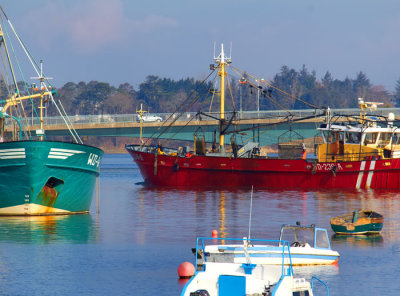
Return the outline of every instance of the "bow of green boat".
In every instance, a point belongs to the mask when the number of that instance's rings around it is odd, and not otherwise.
[[[0,80],[2,84],[0,95],[0,215],[43,215],[85,213],[89,211],[95,188],[103,151],[95,147],[85,145],[71,123],[60,101],[55,100],[57,92],[49,83],[50,78],[44,75],[42,62],[36,62],[17,33],[0,5],[0,54],[4,65],[1,69]],[[55,112],[57,112],[70,133],[65,142],[51,139],[46,134],[46,118],[50,104]],[[16,56],[16,45],[20,46],[25,54],[26,60]],[[32,65],[31,72],[22,74],[22,67],[23,63]],[[38,81],[38,85],[30,83],[23,78],[29,76]],[[15,64],[19,71],[15,71],[12,60]],[[14,40],[8,32],[13,33]]]
[[[99,167],[103,151],[95,147],[79,144],[49,141],[21,141],[17,142],[0,143],[0,190],[0,215],[34,215],[55,214],[88,213],[96,184],[96,179],[99,174]]]

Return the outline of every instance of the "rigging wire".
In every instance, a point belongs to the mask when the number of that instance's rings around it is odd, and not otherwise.
[[[267,98],[274,104],[282,110],[283,110],[291,114],[290,110],[289,110],[279,103],[269,95],[263,92],[263,96]],[[250,81],[248,81],[250,87],[253,87],[257,89],[258,92],[260,90],[258,86]],[[247,73],[246,72],[246,76],[253,77],[253,76]],[[236,72],[236,68],[233,68],[234,71],[238,74],[239,74],[237,70]],[[253,78],[256,79],[258,78]]]
[[[12,83],[10,82],[9,71],[8,72],[5,66],[7,63],[4,58],[5,54],[5,51],[3,55],[3,52],[6,49],[2,48],[1,50],[3,50],[1,53],[1,58],[2,60],[1,67],[5,70],[1,72],[4,73],[5,77],[3,76],[4,83],[7,90],[7,94],[11,94],[13,92],[10,90],[10,86]]]
[[[232,68],[233,69],[243,74],[246,73],[246,75],[252,78],[261,82],[271,88],[276,90],[281,93],[286,95],[291,98],[295,100],[297,100],[313,108],[314,109],[323,109],[311,103],[305,101],[278,88],[268,83],[264,80],[261,81],[261,80],[256,77],[241,70],[233,66],[231,66]]]
[[[265,127],[274,126],[285,123],[301,122],[301,121],[319,117],[321,117],[325,116],[325,114],[321,114],[319,115],[314,115],[300,118],[294,119],[290,116],[285,117],[285,121],[281,121],[274,123],[266,123],[260,124],[256,127]],[[241,132],[254,129],[254,127],[249,127],[251,128],[242,128],[237,131],[240,132]],[[234,131],[229,131],[225,133],[228,134],[234,133],[232,132]]]
[[[49,90],[47,85],[45,84],[44,86],[46,91],[49,92],[49,96],[54,105],[64,121],[69,131],[73,138],[74,138],[75,142],[83,144],[83,143],[80,137],[73,126],[72,126],[71,122],[66,113],[64,115],[61,111],[54,98],[52,94]],[[39,72],[39,64],[35,61],[33,57],[14,28],[11,22],[8,18],[1,5],[0,8],[4,15],[13,32],[20,44],[22,48],[27,56],[35,71],[39,78],[42,74],[44,74]],[[49,80],[45,77],[41,77],[46,81],[48,85],[49,84]]]
[[[234,72],[238,74],[242,77],[246,76],[258,81],[268,86],[268,92],[264,91],[262,92],[263,96],[269,99],[270,101],[281,109],[284,110],[289,113],[291,117],[295,116],[287,109],[270,95],[269,94],[271,89],[274,89],[283,94],[293,99],[301,102],[311,107],[315,110],[320,109],[324,109],[311,103],[307,102],[280,89],[268,83],[264,80],[259,79],[256,77],[233,66],[231,66]],[[260,88],[259,85],[254,85],[256,84],[249,81],[250,86],[256,88],[258,92]],[[318,117],[315,111],[313,118],[317,118]],[[291,120],[287,120],[286,122],[291,122]],[[265,130],[262,134],[266,132],[268,130]],[[253,137],[248,140],[250,140],[255,137],[253,135]],[[275,123],[278,124],[280,123]]]
[[[212,94],[209,110],[209,112],[211,112],[213,103],[214,96],[217,91],[215,91],[215,84],[216,86],[215,82],[212,91],[211,89]]]
[[[192,120],[196,117],[191,117],[189,121],[187,121],[187,123],[179,128],[169,139],[167,139],[166,143],[169,143],[175,136],[177,134],[181,131],[186,127],[188,126],[191,121],[192,123]]]
[[[234,101],[233,96],[233,95],[232,91],[231,86],[228,78],[227,80],[227,84],[230,96],[233,109],[233,112],[237,111],[236,110]]]
[[[30,95],[29,89],[24,76],[21,68],[20,63],[14,49],[13,42],[12,44],[11,39],[6,26],[3,26],[4,29],[7,35],[8,40],[8,44],[9,43],[15,60],[25,88],[26,92]],[[22,117],[19,113],[20,118],[24,118],[25,122],[25,128],[28,130],[24,130],[25,135],[26,139],[31,137],[31,132],[30,127],[23,103],[21,100],[19,103],[22,109],[23,116]],[[30,101],[37,119],[38,119],[38,123],[40,123],[40,120],[34,103],[32,99],[30,99]],[[18,87],[17,86],[18,95],[20,95],[20,92]]]
[[[159,139],[177,120],[179,118],[196,102],[202,97],[197,92],[200,88],[209,78],[214,72],[215,74],[215,70],[212,70],[202,82],[198,85],[196,89],[194,89],[181,105],[176,108],[176,109],[157,130],[153,132],[153,134],[149,137],[146,140],[143,144],[144,145],[151,139],[153,139],[153,136],[163,127],[165,128],[159,133],[157,137],[154,137],[154,139]],[[179,108],[180,108],[184,105],[186,105],[186,106],[182,111],[178,112]],[[173,119],[169,124],[165,126],[164,123],[167,123],[172,117]],[[196,93],[198,94],[190,101],[188,100]],[[173,117],[176,112],[179,116]]]

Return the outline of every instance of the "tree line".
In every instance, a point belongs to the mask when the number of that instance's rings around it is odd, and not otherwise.
[[[260,110],[295,109],[304,109],[328,107],[337,108],[356,108],[359,96],[368,101],[376,101],[383,102],[388,107],[400,105],[400,78],[396,83],[395,91],[391,93],[382,86],[372,84],[366,74],[362,72],[357,73],[356,78],[335,79],[328,71],[321,79],[317,79],[315,71],[310,72],[304,65],[299,71],[283,65],[280,71],[266,84],[260,81],[257,85],[253,83],[246,83],[246,74],[239,78],[229,76],[226,99],[226,108],[245,111],[256,110],[258,105]],[[216,86],[211,82],[202,83],[202,81],[191,78],[176,80],[150,75],[135,89],[130,83],[124,83],[116,87],[106,82],[91,81],[87,83],[83,82],[75,83],[70,81],[57,90],[58,97],[69,115],[126,114],[135,113],[142,104],[144,109],[153,113],[169,113],[183,110],[188,112],[207,111],[219,111],[218,95],[215,90]],[[48,110],[50,115],[55,115],[55,110],[50,106]]]

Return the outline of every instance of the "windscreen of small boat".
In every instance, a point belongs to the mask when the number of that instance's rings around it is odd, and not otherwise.
[[[295,228],[291,228],[283,229],[281,236],[281,240],[285,241],[289,241],[289,244],[295,246],[306,246],[307,243],[310,247],[314,247],[314,230],[311,228],[302,228],[293,227]]]
[[[316,238],[315,247],[318,248],[328,248],[330,247],[329,244],[328,234],[327,234],[326,230],[316,229]]]

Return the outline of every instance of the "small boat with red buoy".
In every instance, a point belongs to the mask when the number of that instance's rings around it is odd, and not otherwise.
[[[318,228],[313,224],[309,226],[304,226],[297,222],[296,225],[282,225],[278,242],[289,241],[289,248],[285,252],[290,253],[290,257],[285,255],[284,264],[287,265],[299,266],[306,265],[325,265],[334,264],[338,262],[340,255],[337,251],[332,250],[327,230],[323,228]],[[198,256],[197,261],[198,265],[197,268],[201,270],[203,262],[227,262],[242,263],[246,262],[246,251],[250,257],[253,263],[268,265],[278,265],[282,264],[282,245],[276,244],[262,245],[254,243],[251,239],[246,240],[247,245],[239,244],[229,244],[226,239],[223,239],[224,244],[202,244],[201,247],[197,252]]]
[[[312,276],[311,283],[303,278],[299,278],[294,276],[292,264],[288,267],[283,264],[285,256],[290,258],[289,243],[285,241],[255,240],[250,241],[264,244],[278,243],[281,247],[281,265],[268,265],[253,263],[246,246],[250,246],[250,242],[247,238],[240,239],[228,238],[217,238],[217,240],[238,240],[243,241],[244,248],[244,252],[246,259],[245,263],[222,262],[212,262],[208,261],[204,262],[201,270],[196,271],[195,275],[190,279],[183,289],[181,296],[212,296],[235,295],[279,295],[283,296],[304,295],[313,296],[313,290],[317,282],[323,285],[326,289],[327,295],[329,295],[329,290],[326,284],[322,281]],[[197,266],[198,251],[204,244],[204,240],[216,240],[216,238],[197,238],[196,245],[196,264]]]

